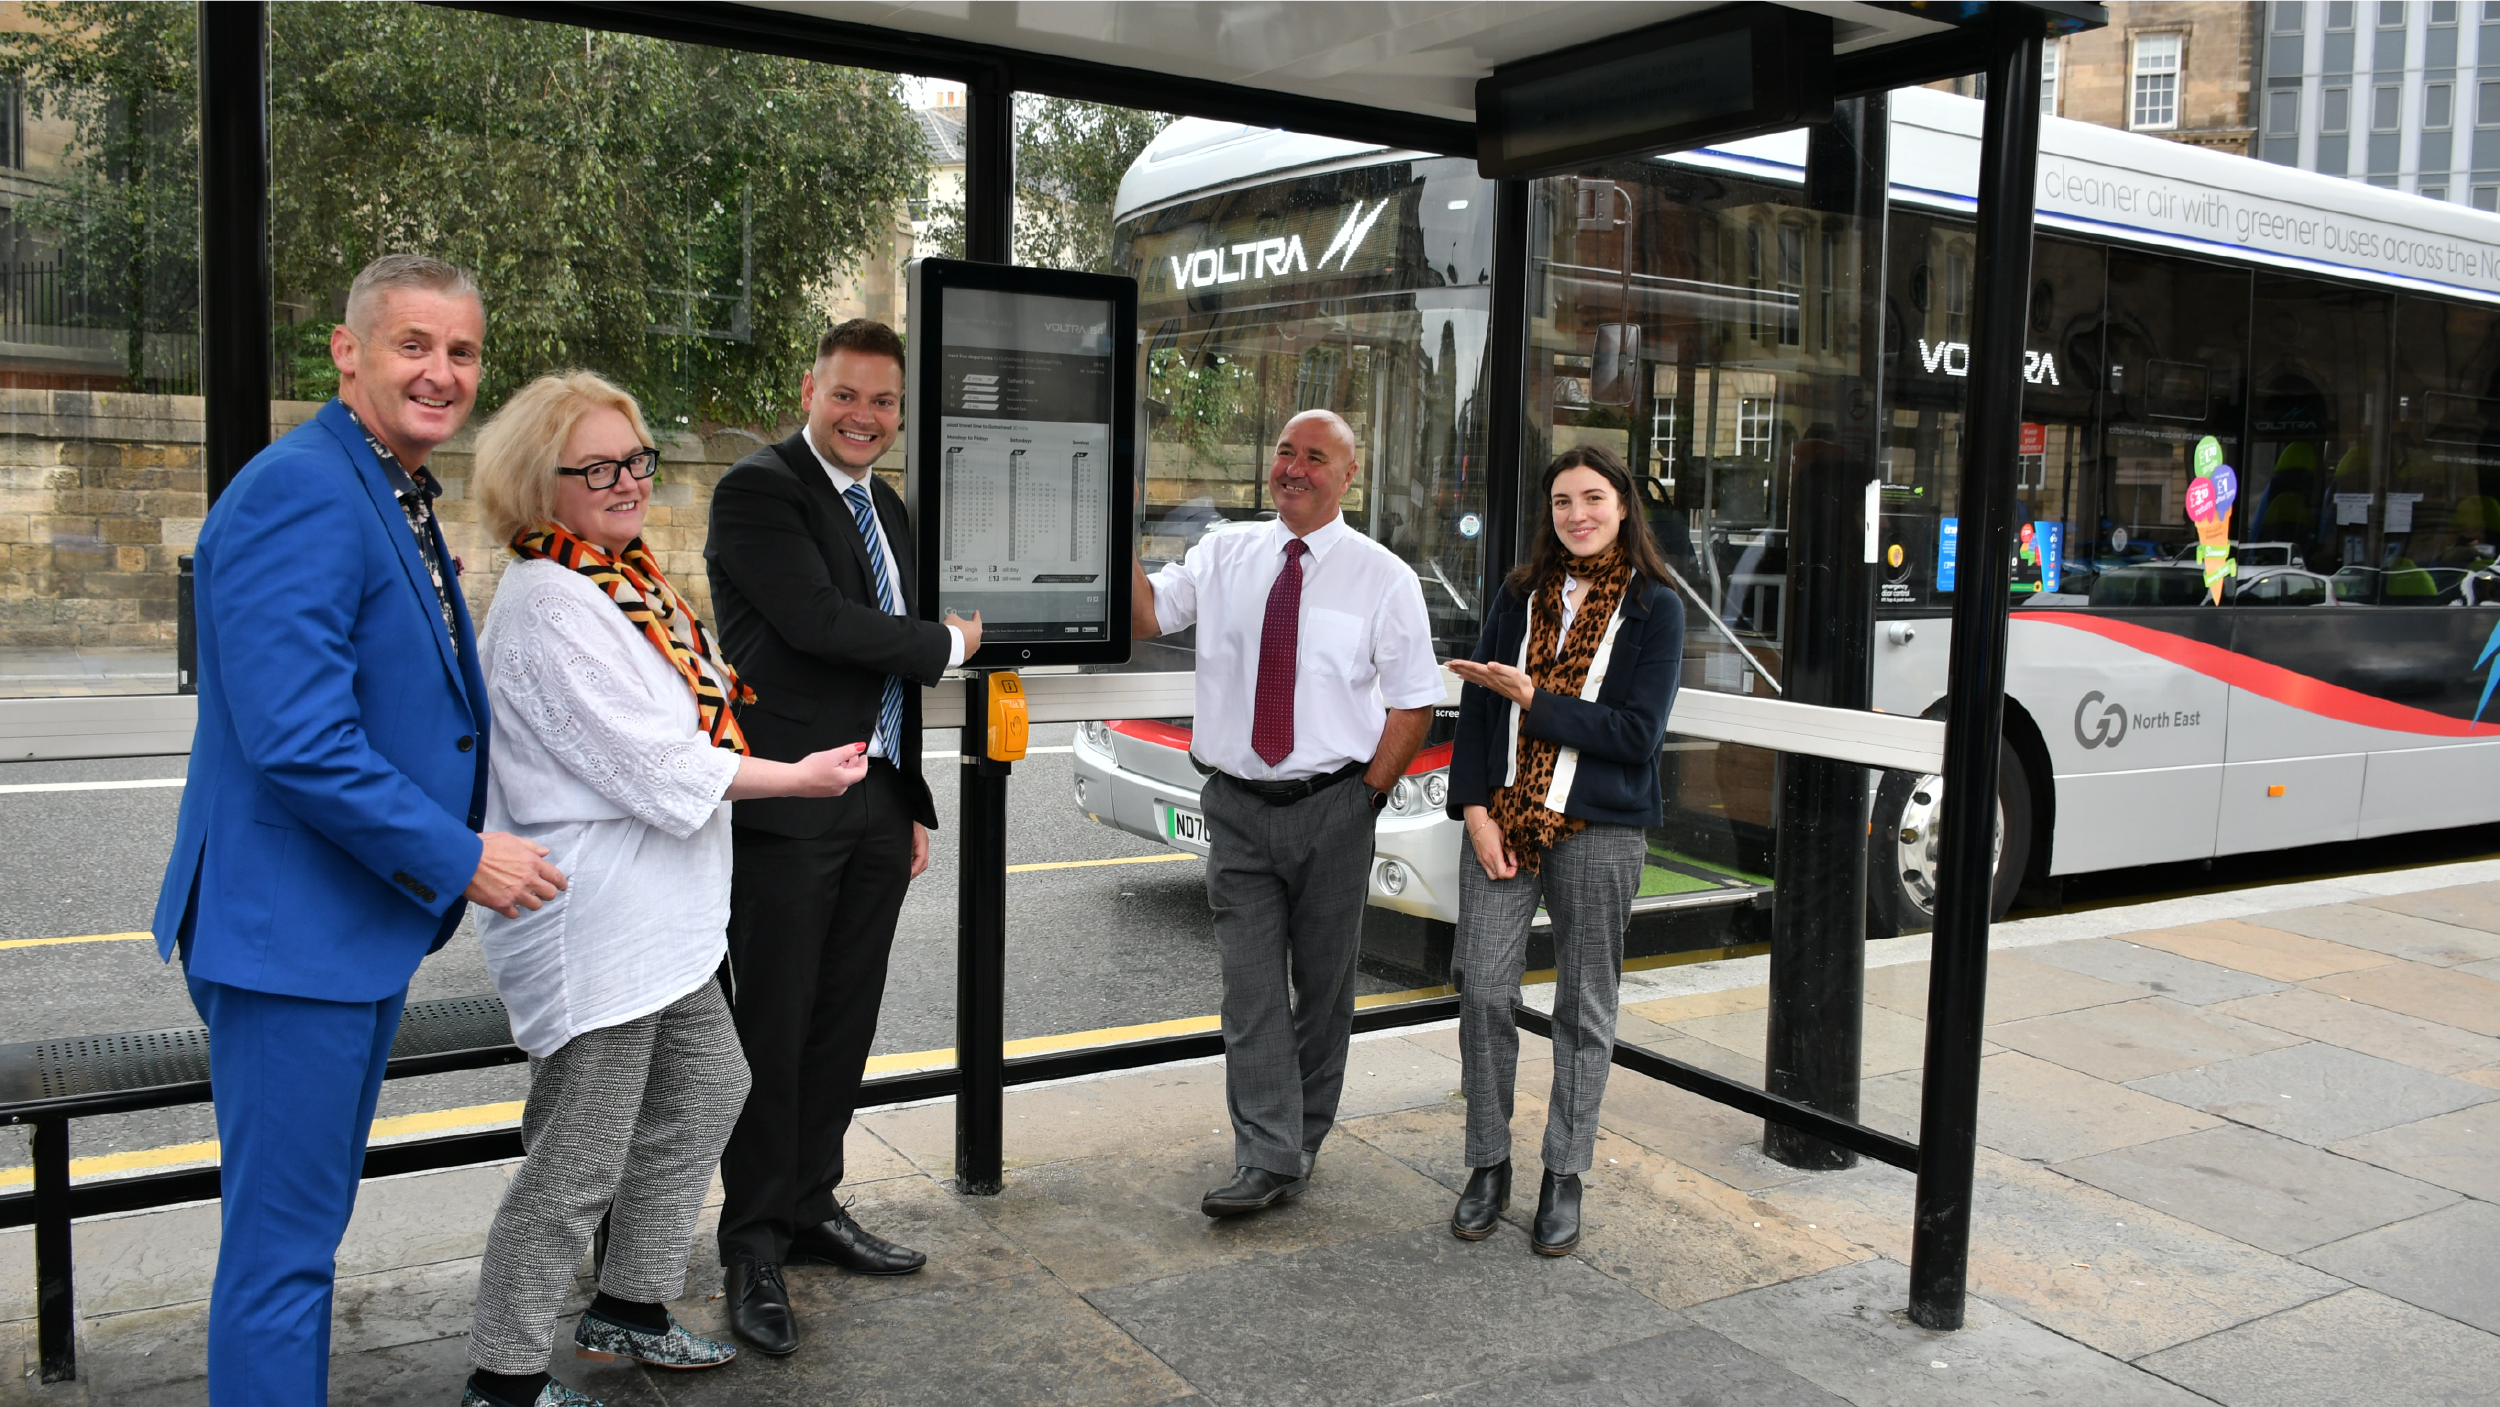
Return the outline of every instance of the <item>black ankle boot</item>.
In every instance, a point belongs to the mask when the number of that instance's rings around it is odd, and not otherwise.
[[[1558,1175],[1549,1169],[1544,1174],[1539,1205],[1534,1224],[1532,1247],[1537,1254],[1550,1257],[1566,1256],[1576,1249],[1581,1236],[1581,1178],[1578,1174]]]
[[[1489,1237],[1498,1226],[1500,1214],[1508,1207],[1512,1180],[1512,1163],[1506,1159],[1497,1165],[1474,1169],[1454,1211],[1450,1224],[1453,1235],[1466,1241],[1480,1241]]]

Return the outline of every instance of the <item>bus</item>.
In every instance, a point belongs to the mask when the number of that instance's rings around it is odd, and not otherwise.
[[[2500,710],[2491,707],[2500,628],[2500,215],[2052,116],[2043,119],[2023,414],[2010,628],[1995,907],[2079,873],[2500,820]],[[1873,683],[1877,711],[1941,719],[1954,586],[1986,565],[1956,558],[1956,493],[1967,380],[1981,103],[1918,88],[1890,95],[1891,203],[1882,231],[1806,206],[1802,131],[1533,182],[1525,496],[1552,453],[1594,441],[1623,453],[1688,602],[1683,689],[1777,698],[1784,644],[1789,468],[1800,445],[1831,435],[1867,337],[1881,337],[1878,608]],[[1261,514],[1267,439],[1300,408],[1337,408],[1361,438],[1364,469],[1345,516],[1417,570],[1443,658],[1473,651],[1481,619],[1493,189],[1467,161],[1193,119],[1164,131],[1127,173],[1116,218],[1122,266],[1140,280],[1147,418],[1139,549],[1151,566]],[[1668,805],[1641,891],[1646,908],[1753,903],[1773,881],[1774,754],[1671,733],[1658,763]],[[1203,852],[1185,718],[1088,723],[1076,739],[1078,809],[1099,823]],[[1426,749],[1381,823],[1371,903],[1441,924],[1455,920],[1460,830],[1444,817],[1446,749]],[[1870,829],[1870,932],[1912,932],[1932,918],[1940,777],[1880,775]],[[2223,527],[2236,574],[2208,583],[2189,506],[2199,445],[2231,464],[2239,489]],[[1854,279],[1882,238],[1879,325],[1867,327]],[[1186,668],[1187,638],[1156,644],[1144,667]]]

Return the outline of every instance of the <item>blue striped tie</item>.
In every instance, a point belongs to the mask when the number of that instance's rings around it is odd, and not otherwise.
[[[889,614],[901,614],[878,534],[875,513],[867,487],[856,483],[844,491],[865,546],[880,609]],[[870,754],[900,765],[898,744],[904,696],[902,679],[889,675],[886,679],[876,730],[870,745]]]

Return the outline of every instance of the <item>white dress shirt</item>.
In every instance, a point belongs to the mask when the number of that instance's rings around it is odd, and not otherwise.
[[[1389,710],[1439,705],[1445,696],[1420,585],[1413,571],[1387,549],[1356,532],[1339,516],[1307,536],[1297,640],[1293,750],[1273,768],[1252,747],[1261,642],[1269,593],[1285,565],[1291,530],[1278,520],[1210,534],[1152,578],[1157,622],[1166,635],[1197,624],[1193,754],[1206,766],[1249,780],[1290,780],[1324,775],[1375,756]]]
[[[533,558],[511,563],[500,580],[478,644],[494,721],[484,829],[505,831],[545,846],[571,887],[515,920],[479,910],[482,947],[495,985],[508,1006],[515,1042],[541,1059],[583,1032],[620,1024],[664,1008],[712,977],[724,955],[731,865],[730,805],[723,798],[742,760],[703,733],[687,682],[596,584],[555,562]]]
[[[906,614],[903,602],[904,585],[898,563],[884,529],[881,514],[872,514],[875,531],[873,549],[882,559],[887,577],[893,587],[894,605],[890,613],[899,616]],[[827,456],[814,444],[811,431],[803,429],[801,437],[826,473],[838,495],[845,495],[853,485],[866,486],[874,472],[873,467],[855,476]],[[946,625],[950,639],[949,670],[961,666],[965,657],[965,639],[959,627]],[[887,756],[882,737],[872,739],[869,756]],[[845,508],[850,506],[845,496]]]

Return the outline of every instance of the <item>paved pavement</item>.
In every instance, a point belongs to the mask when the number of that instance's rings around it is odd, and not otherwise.
[[[1912,1179],[1882,1166],[1807,1175],[1762,1157],[1758,1122],[1619,1070],[1608,1094],[1582,1250],[1555,1262],[1528,1253],[1522,1205],[1490,1241],[1456,1242],[1443,1226],[1463,1174],[1454,1033],[1444,1027],[1364,1040],[1354,1049],[1345,1117],[1303,1200],[1258,1218],[1210,1224],[1194,1208],[1200,1192],[1229,1175],[1220,1064],[1198,1063],[1016,1092],[1008,1101],[1009,1186],[1001,1197],[968,1199],[950,1191],[952,1106],[942,1103],[869,1114],[852,1138],[857,1213],[868,1226],[930,1250],[928,1271],[896,1281],[793,1272],[806,1343],[795,1357],[664,1378],[559,1359],[558,1374],[609,1403],[1727,1403],[2456,1404],[2492,1402],[2500,1373],[2500,937],[2500,863],[2483,862],[2186,899],[2001,925],[1993,939],[1969,1327],[1933,1334],[1904,1318]],[[342,1257],[333,1400],[380,1405],[454,1400],[480,1243],[509,1169],[484,1167],[369,1184]],[[87,1222],[77,1229],[86,1378],[78,1385],[0,1387],[0,1402],[200,1403],[201,1322],[216,1237],[213,1206]],[[1626,1038],[1732,1073],[1759,1075],[1766,963],[1760,958],[1640,970],[1626,978]],[[1870,946],[1865,1066],[1868,1121],[1906,1133],[1916,1118],[1927,948],[1917,937]],[[0,1332],[19,1361],[31,1355],[29,1240],[0,1235]],[[1547,1060],[1524,1059],[1515,1157],[1532,1187]],[[718,1328],[717,1265],[699,1240],[681,1318]]]

